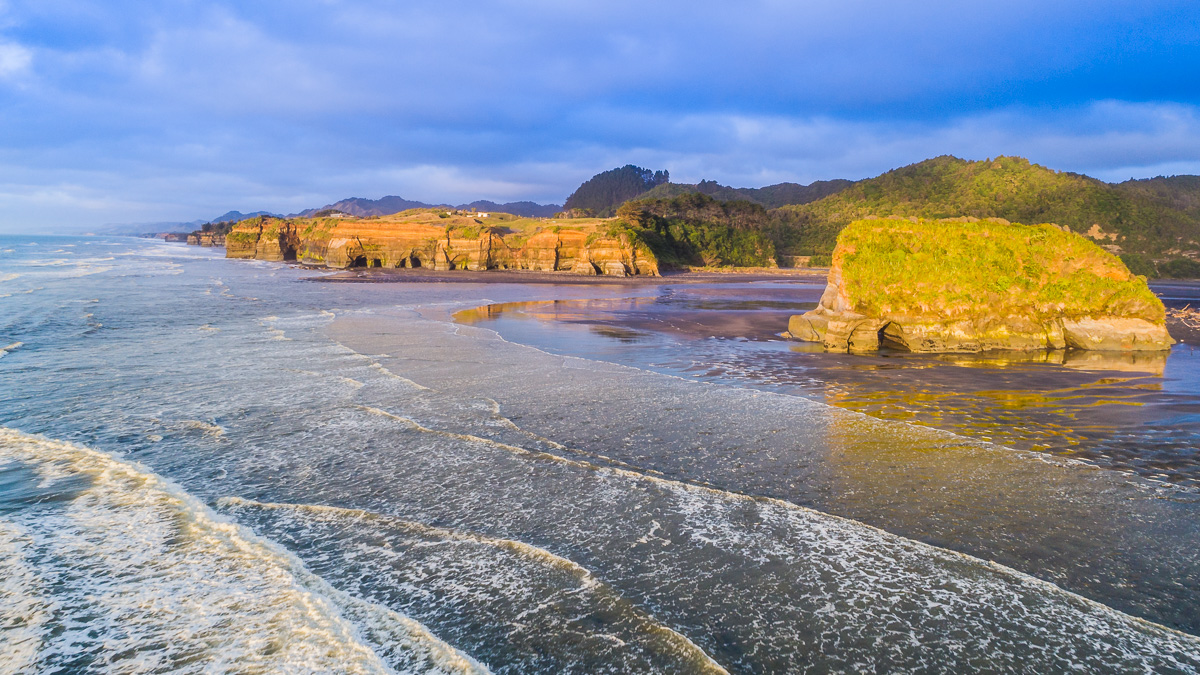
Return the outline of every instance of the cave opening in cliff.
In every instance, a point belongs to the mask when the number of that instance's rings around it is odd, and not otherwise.
[[[366,256],[357,256],[352,259],[350,263],[349,267],[367,267],[367,260]]]
[[[410,260],[410,266],[413,268],[418,268],[422,267],[421,260],[417,257],[413,256]]]
[[[382,267],[382,260],[377,258],[371,259],[369,267],[375,267],[377,268]]]
[[[877,330],[878,343],[881,348],[889,349],[897,351],[909,352],[911,350],[903,338],[903,329],[901,325],[895,322],[889,322]]]

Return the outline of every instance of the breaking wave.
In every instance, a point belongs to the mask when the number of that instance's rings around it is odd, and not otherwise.
[[[88,448],[0,427],[0,627],[0,672],[90,671],[156,673],[246,672],[445,673],[487,672],[485,667],[443,642],[415,620],[334,589],[283,549],[224,519],[178,487],[139,466]]]

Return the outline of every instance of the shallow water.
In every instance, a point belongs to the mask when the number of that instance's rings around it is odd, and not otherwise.
[[[0,595],[1,672],[463,672],[823,672],[843,670],[1193,672],[1200,668],[1195,611],[1200,592],[1197,506],[1187,493],[1121,473],[839,409],[809,396],[607,362],[610,354],[556,355],[450,319],[456,311],[502,302],[618,298],[628,288],[453,284],[313,284],[319,274],[260,262],[220,260],[218,251],[118,238],[2,238],[0,250],[0,344],[13,345],[0,360]]]
[[[814,308],[824,285],[807,282],[764,282],[745,284],[708,284],[668,285],[628,298],[503,304],[461,313],[458,320],[498,330],[504,336],[554,352],[613,361],[693,378],[765,389],[804,397],[880,418],[924,425],[1015,448],[1073,457],[1190,489],[1200,488],[1200,351],[1192,344],[1177,344],[1170,353],[1114,354],[1091,352],[993,352],[982,354],[918,355],[885,351],[875,355],[826,354],[818,345],[780,340],[790,315]],[[1200,286],[1178,283],[1156,287],[1169,306],[1200,305]]]

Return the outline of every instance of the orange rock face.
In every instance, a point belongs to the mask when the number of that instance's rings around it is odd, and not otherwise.
[[[227,257],[280,261],[293,260],[335,268],[366,267],[488,270],[493,269],[518,269],[621,276],[658,274],[658,264],[651,251],[624,235],[609,236],[600,232],[601,221],[576,226],[540,226],[528,220],[499,220],[487,223],[470,217],[440,217],[435,213],[425,212],[375,219],[295,219],[255,218],[238,223],[226,238]]]

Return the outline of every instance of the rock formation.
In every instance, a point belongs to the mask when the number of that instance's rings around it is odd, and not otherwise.
[[[186,242],[191,245],[197,245],[207,247],[215,247],[225,246],[225,235],[219,233],[198,232],[187,235]]]
[[[239,222],[226,238],[226,257],[281,261],[292,260],[334,268],[365,267],[401,268],[421,267],[439,270],[464,270],[515,269],[570,272],[618,276],[658,274],[658,263],[649,248],[626,233],[607,234],[605,220],[593,219],[578,223],[555,223],[492,213],[488,219],[439,212],[435,209],[406,212],[387,217],[364,219],[338,218],[286,219],[259,217]]]
[[[853,222],[839,235],[826,288],[816,309],[790,319],[787,335],[793,339],[820,342],[830,351],[872,351],[883,346],[915,352],[974,352],[990,350],[1080,349],[1087,350],[1165,350],[1173,343],[1165,327],[1165,309],[1141,277],[1133,275],[1119,259],[1083,237],[1050,224],[1021,225],[998,219],[918,220],[914,219],[869,219]]]

